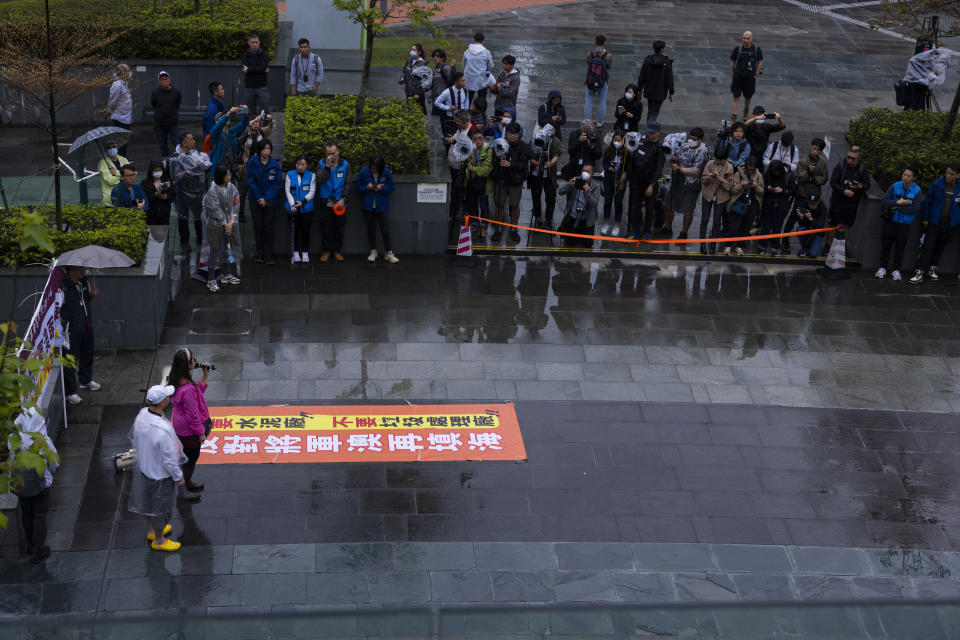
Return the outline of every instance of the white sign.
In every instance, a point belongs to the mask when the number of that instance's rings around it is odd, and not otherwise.
[[[417,203],[437,203],[442,204],[447,202],[447,183],[417,183]]]
[[[824,136],[825,147],[822,151],[823,155],[824,155],[825,159],[829,160],[832,148],[832,144],[830,139],[828,136]]]

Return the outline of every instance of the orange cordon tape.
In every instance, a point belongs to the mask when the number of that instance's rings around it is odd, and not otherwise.
[[[840,226],[819,229],[815,229],[785,233],[725,238],[691,239],[652,239],[648,240],[579,234],[537,228],[486,219],[481,217],[467,215],[464,219],[464,225],[469,227],[471,219],[499,225],[536,232],[568,237],[595,239],[612,242],[619,242],[633,244],[638,247],[640,243],[661,244],[725,243],[780,238],[809,235],[831,231],[840,230]]]

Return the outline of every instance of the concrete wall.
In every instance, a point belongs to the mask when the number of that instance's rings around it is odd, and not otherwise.
[[[104,269],[94,276],[100,292],[93,305],[94,331],[97,348],[150,348],[158,345],[170,292],[170,260],[167,254],[168,226],[150,226],[147,252],[140,266],[121,269]],[[42,291],[47,279],[46,268],[27,269],[18,277],[17,300],[23,302],[17,307],[16,320],[25,327],[33,313],[35,297],[28,297],[33,293]],[[0,273],[0,299],[9,301],[12,294],[12,277],[8,269]]]
[[[445,181],[427,175],[423,176],[395,176],[395,190],[390,199],[389,224],[393,249],[398,256],[413,254],[440,254],[446,251],[448,239],[448,211],[449,185]],[[360,207],[360,197],[353,188],[347,193],[347,204],[344,252],[348,254],[365,254],[369,252],[363,213]],[[291,252],[288,216],[283,209],[276,217],[274,229],[274,252],[280,256],[288,256]],[[434,187],[440,185],[447,190],[447,198],[441,203],[417,203],[418,183],[428,184]],[[325,204],[318,201],[313,216],[310,247],[315,258],[321,253],[321,235],[320,208]],[[382,251],[378,235],[378,250]]]

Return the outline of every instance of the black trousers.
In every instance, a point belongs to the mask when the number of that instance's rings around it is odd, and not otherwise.
[[[29,551],[34,554],[38,553],[44,548],[47,532],[47,524],[46,520],[49,507],[50,489],[46,488],[35,496],[19,498],[19,508],[23,527]]]
[[[647,101],[648,107],[648,111],[647,115],[646,122],[656,121],[663,103],[663,100],[652,100],[648,98]]]
[[[542,177],[530,176],[528,179],[528,186],[530,187],[532,199],[532,214],[535,219],[543,219],[552,224],[553,216],[556,203],[557,185],[555,177],[552,176]],[[545,208],[541,208],[541,197],[543,194],[545,201]]]
[[[290,229],[291,252],[299,252],[308,253],[313,212],[299,212],[292,215],[288,215]]]
[[[92,379],[92,368],[94,356],[94,336],[92,331],[84,334],[70,334],[70,348],[66,350],[68,355],[72,355],[77,361],[77,370],[67,367],[63,367],[65,393],[69,396],[76,393],[78,388],[77,381],[78,375],[80,384],[89,383]]]
[[[651,185],[637,184],[631,184],[628,211],[628,223],[631,234],[639,236],[644,233],[650,233],[656,216],[656,189],[651,196],[646,196],[646,190]]]
[[[903,265],[903,257],[910,233],[911,224],[899,223],[884,217],[881,233],[881,246],[880,267],[887,268],[890,261],[892,249],[893,257],[893,265],[889,268],[893,270],[900,270]]]
[[[953,228],[946,226],[940,226],[928,224],[925,233],[924,241],[920,249],[917,262],[917,269],[927,270],[930,266],[938,266],[943,253],[951,240],[953,232]]]
[[[756,218],[757,210],[757,206],[749,206],[745,215],[739,215],[726,209],[724,213],[727,219],[726,227],[728,231],[725,237],[743,237],[748,236],[753,223]],[[743,249],[746,245],[746,240],[733,243],[727,243],[731,246],[737,246]]]
[[[189,249],[190,237],[190,218],[192,213],[196,241],[199,246],[202,240],[202,228],[201,221],[202,201],[202,197],[189,197],[177,195],[175,202],[177,208],[178,230],[182,249]]]
[[[383,242],[384,251],[388,252],[392,250],[387,212],[367,211],[363,211],[366,228],[368,243],[370,250],[377,250],[376,230],[379,229]]]
[[[183,454],[187,457],[187,461],[181,465],[181,467],[186,483],[190,483],[192,479],[199,456],[201,452],[201,447],[193,448],[183,447]]]
[[[263,206],[256,202],[251,202],[250,207],[253,220],[255,237],[256,255],[264,259],[271,259],[273,255],[274,239],[273,235],[275,223],[276,207],[275,203],[269,202]]]
[[[320,213],[320,217],[322,236],[322,251],[332,253],[342,253],[344,238],[344,232],[346,221],[346,214],[337,216],[330,207],[323,206]]]
[[[712,231],[710,235],[711,238],[718,238],[722,236],[722,224],[726,207],[726,203],[718,203],[711,200],[702,199],[700,230],[700,238],[703,239],[707,238],[707,233],[712,211],[713,220]]]

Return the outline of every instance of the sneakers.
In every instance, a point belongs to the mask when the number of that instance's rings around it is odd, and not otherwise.
[[[325,263],[329,260],[331,253],[326,251],[321,254],[320,258],[320,262]]]
[[[91,391],[98,391],[102,388],[100,384],[92,380],[87,383],[82,383],[78,386],[83,389],[88,389]]]
[[[223,277],[222,280],[223,283],[234,285],[239,285],[241,280],[232,274],[230,274]]]
[[[510,240],[516,243],[517,243],[521,241],[521,237],[519,233],[515,230],[511,230],[509,233]]]
[[[491,238],[491,242],[497,243],[501,241],[502,237],[502,233],[498,228],[493,234]]]
[[[732,248],[728,246],[726,247],[725,247],[723,251],[723,255],[728,256],[731,254]]]
[[[178,551],[182,543],[167,539],[162,544],[158,545],[155,541],[151,543],[151,548],[155,550],[162,551]]]
[[[922,282],[924,278],[924,271],[921,269],[916,269],[913,275],[908,281],[913,284],[918,284]]]
[[[893,281],[900,281],[902,280],[902,276],[900,271],[898,270],[893,270],[891,274]]]
[[[642,239],[645,240],[651,240],[652,238],[651,234],[649,233],[645,233],[642,235]]]
[[[162,531],[162,535],[167,536],[172,530],[172,524],[167,524]],[[152,542],[155,540],[155,533],[151,532],[146,534],[146,539]]]
[[[310,262],[309,258],[309,254],[306,252],[301,252],[300,255],[302,264],[303,263],[308,263]]]
[[[291,256],[291,264],[301,262],[300,254],[297,252],[293,252]]]
[[[934,265],[929,268],[929,278],[933,281],[939,281],[938,266]]]
[[[368,262],[372,263],[376,262],[378,256],[378,252],[376,249],[372,249],[369,254],[367,258]]]
[[[600,231],[601,236],[602,235],[606,235],[607,234],[609,230],[609,225],[605,223],[601,226]]]
[[[66,399],[69,404],[76,405],[82,403],[82,398],[77,394],[71,394],[66,397]]]
[[[619,237],[620,233],[620,227],[617,225],[615,225],[612,230],[611,235],[615,237]]]
[[[210,292],[216,293],[220,291],[220,289],[216,281],[215,280],[211,280],[209,281],[208,281],[206,286]]]
[[[885,268],[883,267],[879,267],[881,268],[878,268],[874,275],[874,277],[878,279],[882,279],[886,276],[887,272]]]
[[[744,254],[744,252],[742,248],[741,247],[737,247],[735,250],[735,252],[737,256],[743,256]]]
[[[334,252],[333,256],[336,261],[341,262],[344,260],[344,256],[340,253],[338,252]]]
[[[393,251],[387,251],[384,257],[385,260],[391,264],[395,264],[399,262],[399,259],[394,255]]]

